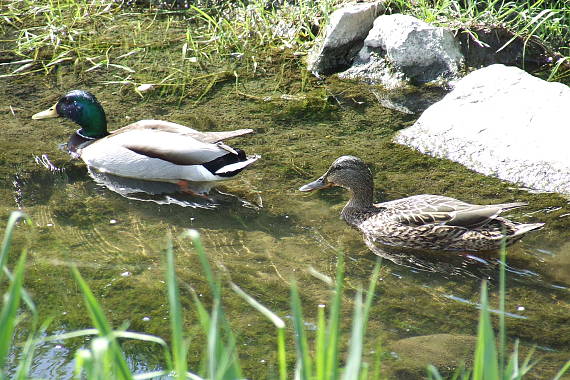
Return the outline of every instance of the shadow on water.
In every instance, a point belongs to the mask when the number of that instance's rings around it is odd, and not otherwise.
[[[437,274],[442,278],[449,279],[455,279],[468,278],[488,281],[492,285],[499,285],[499,274],[501,262],[499,251],[481,252],[464,252],[458,251],[448,252],[409,250],[400,249],[380,245],[367,238],[363,238],[364,242],[373,254],[391,262],[400,267],[405,268],[414,273]],[[506,270],[510,281],[519,282],[539,288],[546,292],[554,290],[565,291],[570,290],[570,284],[563,281],[547,272],[540,273],[539,271],[530,269],[536,260],[535,255],[530,254],[539,248],[525,247],[523,243],[519,243],[515,246],[507,247],[509,255],[506,265]],[[550,255],[557,255],[552,251]]]
[[[225,204],[232,204],[234,201],[240,203],[245,207],[259,210],[260,207],[236,195],[225,193],[213,188],[217,184],[214,182],[196,182],[186,184],[183,191],[179,184],[155,181],[147,181],[138,179],[122,177],[107,173],[104,173],[94,168],[89,167],[88,172],[91,177],[98,184],[128,199],[140,201],[152,202],[161,205],[177,205],[183,207],[214,209]]]
[[[497,268],[490,260],[482,257],[481,255],[467,252],[443,252],[411,250],[406,250],[383,246],[376,243],[370,239],[364,237],[364,241],[366,245],[374,254],[399,266],[405,267],[414,272],[426,272],[437,273],[446,278],[461,276],[476,278],[492,278],[496,272]]]
[[[219,182],[209,183],[205,182],[188,184],[188,189],[181,190],[179,185],[172,183],[126,178],[102,172],[90,167],[84,168],[82,164],[74,165],[64,168],[57,168],[46,155],[34,157],[39,169],[16,174],[12,182],[14,189],[14,197],[19,207],[23,208],[41,204],[48,205],[60,223],[85,228],[100,222],[100,219],[80,218],[73,217],[79,213],[95,213],[99,210],[105,212],[108,208],[100,207],[91,211],[84,203],[90,199],[99,205],[107,202],[118,203],[118,210],[124,209],[125,213],[138,211],[144,213],[145,217],[155,218],[176,226],[198,228],[212,228],[228,230],[260,230],[277,237],[290,236],[295,233],[295,216],[276,215],[263,208],[261,197],[256,199],[254,191],[243,190],[235,193],[225,189],[224,184]],[[73,199],[63,202],[58,199],[63,194]],[[81,184],[80,191],[68,187],[74,184]],[[135,202],[133,206],[120,201],[121,198]],[[192,209],[191,216],[186,217],[185,207]],[[76,199],[79,192],[84,199]],[[114,198],[109,194],[118,194],[119,198]]]

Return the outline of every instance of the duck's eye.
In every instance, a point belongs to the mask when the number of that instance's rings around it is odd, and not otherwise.
[[[348,170],[352,169],[352,166],[348,163],[343,163],[333,168],[333,172],[336,172]]]
[[[72,120],[74,120],[82,114],[83,106],[78,102],[74,99],[69,97],[64,97],[57,103],[56,108],[58,114],[69,118]]]
[[[70,104],[74,102],[74,100],[72,98],[68,97],[64,97],[61,102],[67,105],[68,104]]]

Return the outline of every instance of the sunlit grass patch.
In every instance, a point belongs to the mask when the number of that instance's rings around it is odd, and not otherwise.
[[[312,46],[317,35],[323,31],[333,10],[344,2],[339,0],[307,0],[271,2],[260,0],[229,2],[189,2],[187,6],[174,9],[157,6],[156,2],[126,2],[107,0],[88,1],[54,0],[39,2],[31,0],[16,0],[3,3],[0,30],[6,37],[0,43],[0,48],[8,58],[0,63],[0,78],[40,73],[48,74],[59,68],[68,68],[76,74],[91,73],[100,76],[101,82],[136,89],[159,89],[158,95],[188,96],[199,99],[209,92],[217,82],[276,71],[285,60],[294,60],[299,67],[304,66],[302,58]],[[493,0],[481,2],[447,0],[443,1],[423,0],[411,3],[403,0],[390,0],[386,5],[392,10],[416,16],[428,22],[455,28],[485,25],[506,27],[526,42],[536,37],[561,52],[553,58],[548,79],[561,80],[568,75],[570,11],[563,0],[547,2],[540,1],[516,2]]]
[[[102,1],[80,2],[69,0],[53,0],[42,2],[27,0],[7,1],[2,15],[3,21],[2,27],[4,34],[10,36],[10,51],[21,60],[22,65],[14,69],[10,75],[22,75],[38,71],[49,73],[59,64],[76,64],[95,59],[111,48],[102,45],[100,30],[105,30],[120,9],[116,3],[111,1]]]
[[[102,81],[108,84],[158,89],[164,94],[188,95],[200,98],[218,81],[240,76],[266,72],[275,66],[273,51],[280,52],[283,57],[304,55],[319,28],[324,24],[336,0],[319,1],[305,0],[271,6],[262,1],[229,2],[213,7],[199,3],[180,10],[167,10],[149,5],[145,7],[130,6],[126,3],[108,0],[81,2],[66,0],[39,2],[28,0],[16,0],[7,3],[2,12],[3,22],[0,27],[6,39],[0,43],[11,58],[0,67],[3,71],[1,77],[12,77],[39,72],[48,74],[61,67],[69,67],[77,74],[92,72],[101,76]]]

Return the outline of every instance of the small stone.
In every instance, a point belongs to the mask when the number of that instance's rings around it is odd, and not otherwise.
[[[142,93],[150,91],[154,89],[154,85],[150,84],[142,84],[135,88],[136,91]]]

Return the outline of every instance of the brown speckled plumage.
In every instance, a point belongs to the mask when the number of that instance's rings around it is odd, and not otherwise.
[[[381,245],[407,249],[449,251],[487,251],[499,249],[504,238],[508,246],[520,239],[525,233],[542,227],[544,223],[524,224],[514,222],[498,216],[503,211],[527,205],[519,202],[491,205],[475,205],[444,196],[423,194],[383,203],[373,204],[373,180],[369,169],[358,157],[344,156],[337,159],[322,177],[300,188],[301,191],[309,191],[332,186],[340,186],[350,190],[351,198],[341,213],[341,218],[364,234],[367,240]]]

